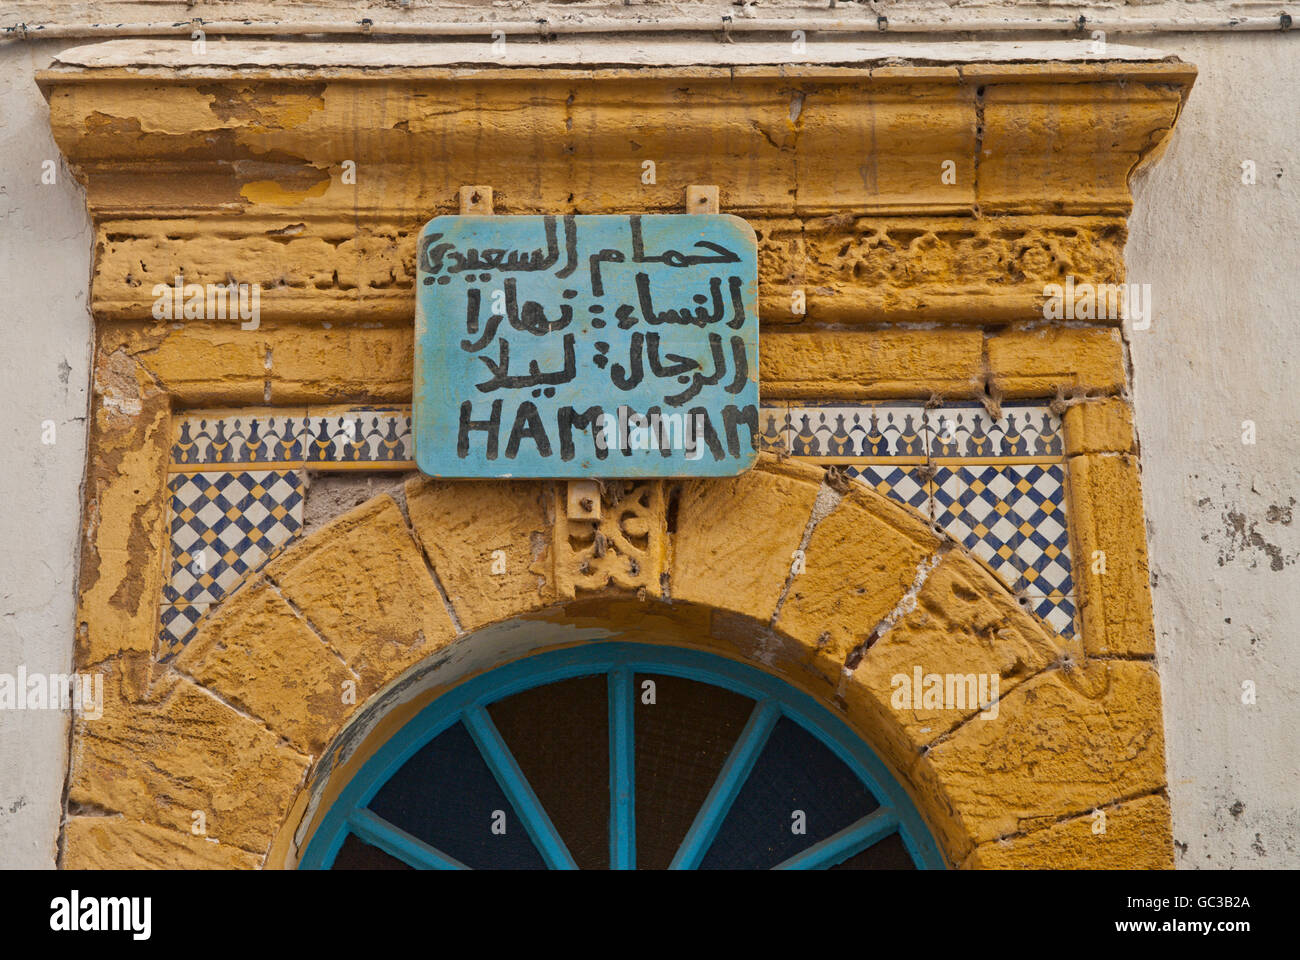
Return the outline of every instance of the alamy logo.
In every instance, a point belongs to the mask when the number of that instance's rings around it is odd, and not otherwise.
[[[183,277],[177,276],[173,285],[161,283],[155,284],[150,292],[153,297],[152,316],[159,320],[215,320],[242,319],[241,329],[254,330],[260,325],[260,284],[237,283],[233,280],[226,284],[186,284]]]
[[[691,415],[678,413],[662,414],[656,411],[644,416],[634,412],[627,405],[619,405],[616,417],[602,412],[596,418],[595,446],[601,451],[612,449],[647,451],[684,450],[686,460],[697,460],[702,458],[706,418],[700,414]]]
[[[1043,287],[1044,302],[1043,315],[1045,319],[1086,320],[1131,320],[1134,330],[1148,330],[1151,323],[1151,284],[1104,284],[1076,283],[1073,274],[1065,277],[1065,285],[1050,283]]]
[[[151,897],[81,897],[78,890],[73,889],[68,897],[58,897],[51,901],[50,929],[54,931],[130,931],[134,940],[148,940],[151,934]]]
[[[996,673],[947,674],[925,673],[921,666],[915,666],[911,675],[903,673],[894,674],[891,680],[892,693],[891,704],[897,710],[969,710],[979,707],[981,719],[996,719],[998,712],[1000,676]]]
[[[0,673],[0,710],[74,710],[86,719],[100,719],[103,711],[103,674],[55,674],[29,673],[24,665],[20,665],[15,674]]]

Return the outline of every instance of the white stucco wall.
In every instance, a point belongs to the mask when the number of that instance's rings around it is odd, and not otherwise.
[[[71,671],[81,482],[84,469],[91,324],[87,304],[92,237],[84,196],[64,166],[50,132],[47,105],[34,84],[34,71],[47,65],[51,45],[0,44],[0,368],[0,580],[0,673],[55,674]],[[56,711],[0,710],[0,867],[53,867],[66,769],[67,717]],[[43,161],[55,160],[55,184],[42,184]],[[54,421],[54,444],[43,443],[46,421]]]
[[[1179,867],[1300,867],[1300,522],[1300,398],[1296,385],[1300,337],[1300,43],[1294,35],[1155,37],[1147,40],[1197,65],[1200,73],[1165,156],[1134,184],[1135,204],[1126,256],[1130,282],[1150,283],[1154,305],[1151,329],[1129,333],[1141,454],[1177,861]],[[1254,160],[1258,181],[1251,187],[1241,181],[1243,160]],[[1243,681],[1255,683],[1257,703],[1242,704]],[[1255,422],[1256,444],[1241,442],[1245,420]]]
[[[1200,67],[1200,76],[1165,157],[1137,179],[1128,255],[1130,282],[1150,283],[1155,305],[1152,329],[1130,333],[1152,572],[1178,866],[1300,866],[1300,640],[1299,525],[1292,521],[1300,494],[1300,409],[1293,386],[1300,346],[1300,189],[1299,38],[1294,34],[1129,36],[1111,38],[1176,54]],[[90,322],[86,309],[92,237],[81,193],[59,161],[57,184],[41,185],[41,161],[58,158],[34,75],[59,48],[79,41],[0,44],[0,315],[6,348],[0,355],[0,420],[5,456],[0,481],[0,672],[65,672],[70,669],[90,353]],[[0,712],[0,867],[53,866],[66,765],[67,719],[55,712]],[[1249,159],[1258,167],[1255,186],[1241,184],[1241,161]],[[1241,442],[1242,420],[1254,420],[1258,441],[1251,447]],[[40,442],[45,420],[56,422],[57,443]],[[1256,684],[1257,703],[1242,704],[1242,681]],[[76,16],[26,17],[76,22]],[[146,19],[171,18],[171,7]]]

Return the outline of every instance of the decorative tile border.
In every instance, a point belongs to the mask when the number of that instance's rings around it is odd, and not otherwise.
[[[283,464],[297,465],[303,460],[303,434],[307,416],[305,408],[296,410],[258,410],[214,411],[180,416],[173,419],[173,438],[170,457],[172,472],[208,465]]]
[[[778,402],[761,406],[761,446],[820,464],[833,465],[933,521],[982,560],[1060,634],[1072,637],[1077,606],[1066,515],[1064,447],[1061,419],[1044,404],[1008,403],[996,419],[979,403],[961,402],[932,407],[919,403],[893,402],[863,404]],[[198,411],[174,417],[170,467],[171,547],[160,620],[160,642],[171,653],[185,643],[206,611],[301,533],[307,471],[415,470],[409,406],[328,405],[312,407]]]
[[[1006,403],[996,419],[980,403],[962,402],[929,407],[921,403],[787,403],[764,405],[759,417],[763,447],[821,464],[833,465],[930,519],[983,561],[1042,618],[1064,636],[1074,636],[1077,605],[1066,514],[1064,439],[1061,419],[1046,404]]]
[[[308,412],[306,436],[306,464],[314,469],[339,470],[351,468],[373,470],[389,469],[408,470],[415,469],[410,407],[373,407],[341,406],[332,408],[313,408]]]
[[[415,469],[409,406],[328,405],[316,407],[197,411],[173,417],[168,483],[170,546],[160,608],[159,640],[164,658],[174,654],[190,637],[210,606],[217,603],[302,533],[308,471],[383,470],[403,471]]]
[[[412,470],[415,466],[409,406],[334,405],[295,409],[272,408],[188,413],[174,418],[170,471],[185,472],[206,466],[251,467],[271,464],[327,470]]]
[[[964,401],[931,408],[919,403],[839,404],[774,404],[762,406],[759,419],[764,447],[775,450],[783,442],[787,452],[796,457],[836,463],[910,460],[914,462],[1059,462],[1065,456],[1061,419],[1043,404],[1005,404],[1000,417],[994,419],[981,404]]]

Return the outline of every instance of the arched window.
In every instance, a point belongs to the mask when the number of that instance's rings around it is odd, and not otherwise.
[[[324,817],[302,858],[302,868],[364,869],[565,868],[603,869],[941,868],[944,861],[907,796],[866,744],[815,700],[762,671],[713,655],[675,648],[608,641],[537,655],[488,672],[437,697],[368,760]]]

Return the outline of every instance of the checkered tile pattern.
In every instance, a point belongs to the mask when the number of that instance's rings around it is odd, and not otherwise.
[[[1074,637],[1076,608],[1074,596],[1053,595],[1046,597],[1031,597],[1029,604],[1031,610],[1050,625],[1056,632],[1065,637]]]
[[[303,479],[300,471],[206,472],[173,475],[170,483],[172,563],[163,598],[165,604],[201,604],[217,602],[299,533],[303,522]],[[187,614],[173,612],[175,619]]]
[[[207,603],[193,604],[182,602],[164,605],[161,609],[160,620],[160,632],[161,648],[164,655],[178,651],[181,646],[187,642],[196,630],[199,622],[211,605]]]
[[[883,494],[929,517],[931,508],[930,484],[919,479],[917,468],[898,467],[887,465],[848,465],[842,468],[844,472],[858,480],[867,484]]]
[[[981,403],[961,402],[928,408],[924,403],[893,402],[855,405],[808,402],[773,403],[762,407],[759,423],[765,448],[780,444],[796,458],[809,458],[823,464],[837,462],[841,470],[935,523],[982,560],[1044,620],[1065,637],[1074,635],[1076,606],[1065,504],[1062,424],[1059,416],[1043,403],[1005,404],[998,419],[992,418]]]
[[[1064,507],[1064,468],[1060,465],[1016,464],[995,466],[939,467],[934,479],[934,519],[953,537],[988,563],[1014,590],[1040,595],[1073,593],[1068,535]]]

